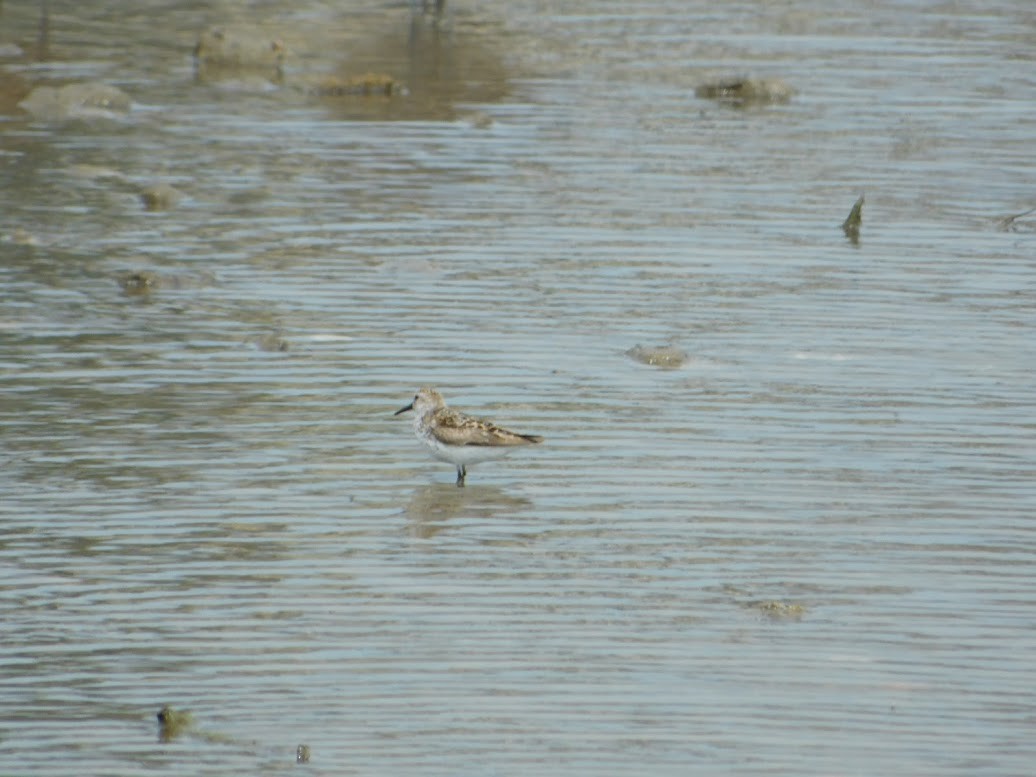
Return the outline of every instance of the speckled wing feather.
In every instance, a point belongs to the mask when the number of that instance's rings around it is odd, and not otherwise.
[[[434,415],[434,422],[430,427],[431,434],[442,443],[450,445],[500,446],[522,445],[541,442],[543,438],[533,435],[523,435],[503,429],[488,421],[471,417],[445,407]]]

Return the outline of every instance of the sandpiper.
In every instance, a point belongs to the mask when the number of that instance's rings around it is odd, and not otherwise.
[[[440,393],[431,387],[425,387],[420,389],[410,404],[397,411],[394,416],[411,410],[415,411],[414,430],[417,438],[429,447],[436,458],[452,463],[457,469],[456,486],[464,487],[467,466],[484,461],[499,458],[511,452],[516,447],[543,442],[543,438],[537,435],[521,434],[504,429],[488,420],[472,417],[448,407]]]

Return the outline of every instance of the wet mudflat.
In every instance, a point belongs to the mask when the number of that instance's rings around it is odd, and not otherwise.
[[[0,420],[4,442],[0,475],[0,772],[16,774],[498,774],[1025,774],[1033,764],[1036,463],[1034,217],[1006,218],[1035,206],[1031,58],[1036,18],[1018,2],[943,6],[648,3],[454,3],[444,24],[410,20],[407,3],[130,4],[101,8],[52,1],[46,37],[30,4],[0,6]],[[432,384],[459,408],[547,438],[537,449],[471,468],[464,490],[391,413]],[[201,32],[216,27],[247,32],[268,63],[197,72],[191,53]],[[788,100],[725,99],[700,86],[776,78],[795,89]],[[163,738],[154,715],[165,704],[191,712],[191,725]],[[46,91],[20,108],[35,88],[93,84],[71,104]],[[841,224],[864,193],[859,240],[848,240]],[[355,89],[387,75],[399,90]]]

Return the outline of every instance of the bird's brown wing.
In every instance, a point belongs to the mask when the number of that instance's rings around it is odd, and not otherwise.
[[[499,427],[486,420],[474,418],[447,408],[436,414],[431,429],[432,435],[442,443],[452,445],[499,446],[520,445],[541,442],[542,438],[532,435],[521,435]]]

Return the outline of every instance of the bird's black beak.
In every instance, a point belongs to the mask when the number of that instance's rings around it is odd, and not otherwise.
[[[406,406],[400,409],[394,413],[394,417],[413,409],[413,403],[411,403]]]

